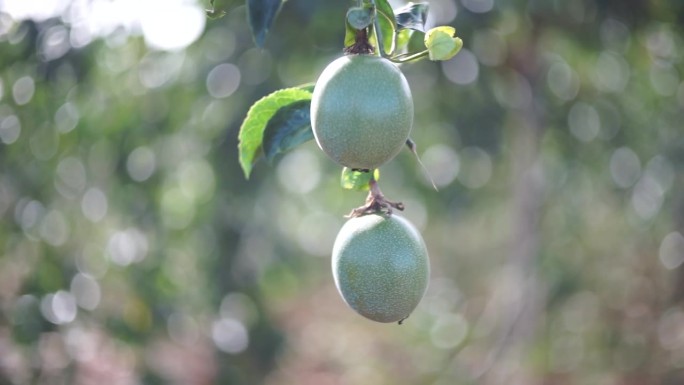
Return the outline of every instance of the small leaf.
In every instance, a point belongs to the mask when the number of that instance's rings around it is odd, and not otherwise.
[[[239,152],[239,161],[246,178],[249,178],[253,166],[262,147],[262,143],[266,127],[269,122],[280,109],[297,102],[311,99],[311,86],[297,87],[279,90],[264,97],[251,106],[245,119],[240,127],[238,148]]]
[[[247,11],[249,24],[256,44],[259,47],[263,47],[266,37],[284,1],[285,0],[247,0]]]
[[[458,53],[462,47],[463,43],[461,39],[455,36],[455,28],[447,26],[442,26],[431,29],[427,32],[424,38],[424,43],[428,50],[430,60],[436,61],[439,60],[448,60]]]
[[[414,31],[410,29],[402,29],[398,31],[396,37],[396,41],[395,52],[403,52],[407,49],[412,36]]]
[[[274,116],[269,121],[265,129],[263,139],[263,149],[266,159],[270,162],[274,159],[276,155],[289,151],[297,146],[314,138],[310,118],[310,100],[302,100],[291,104],[278,110]]]
[[[372,20],[372,13],[370,7],[353,7],[348,10],[346,17],[348,22],[353,28],[358,30],[363,29],[367,27],[371,24]]]
[[[392,28],[390,23],[384,18],[380,18],[379,21],[380,28],[382,31],[383,47],[386,53],[389,54],[393,53],[395,50],[395,30]]]
[[[385,52],[391,54],[395,48],[395,33],[397,29],[396,19],[395,18],[393,9],[387,0],[375,0],[376,7],[376,11],[378,15],[378,24],[379,24]]]
[[[362,171],[354,170],[344,167],[342,171],[341,178],[341,185],[344,189],[360,191],[369,191],[370,187],[369,185],[371,177],[377,181],[380,175],[378,169],[373,170],[373,172],[367,171]]]
[[[383,16],[389,22],[393,29],[396,29],[396,20],[394,16],[394,12],[388,0],[375,0],[376,8],[377,12]]]
[[[403,7],[395,11],[395,15],[398,27],[398,29],[410,29],[425,32],[424,27],[427,17],[429,6],[427,3],[414,3],[410,2]]]
[[[345,30],[344,47],[346,48],[351,46],[355,43],[356,39],[356,30],[350,25],[348,20],[345,20]]]

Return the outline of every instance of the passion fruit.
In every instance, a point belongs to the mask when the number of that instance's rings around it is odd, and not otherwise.
[[[350,219],[341,229],[334,243],[332,255],[332,267],[334,279],[338,290],[346,303],[359,314],[374,321],[387,323],[401,321],[409,316],[421,300],[427,288],[429,277],[429,261],[426,246],[419,232],[408,220],[396,215],[370,214]]]
[[[328,65],[319,77],[314,90],[311,103],[311,124],[316,141],[321,149],[335,162],[352,169],[375,169],[392,159],[404,146],[412,128],[414,112],[413,101],[408,82],[396,65],[386,59],[372,55],[359,54],[340,57]]]

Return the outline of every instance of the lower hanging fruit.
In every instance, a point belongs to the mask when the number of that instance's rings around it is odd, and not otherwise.
[[[347,304],[358,313],[367,318],[379,322],[397,322],[407,318],[420,302],[427,288],[430,270],[427,249],[419,232],[408,220],[396,215],[370,214],[350,219],[341,229],[334,243],[332,257],[332,266],[334,278],[338,290]]]

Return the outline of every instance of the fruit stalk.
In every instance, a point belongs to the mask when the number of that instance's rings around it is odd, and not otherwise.
[[[375,49],[370,43],[368,39],[367,29],[363,28],[365,29],[356,30],[355,37],[355,43],[344,50],[345,54],[366,54],[371,55],[375,53]]]
[[[396,202],[386,199],[379,187],[378,182],[376,181],[372,169],[371,172],[371,177],[369,183],[370,190],[364,205],[354,209],[346,216],[351,218],[358,217],[365,215],[385,212],[388,215],[392,215],[392,208],[403,211],[405,207],[402,202]]]

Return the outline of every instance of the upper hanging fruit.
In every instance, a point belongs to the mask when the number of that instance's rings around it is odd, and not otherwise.
[[[329,64],[318,79],[311,101],[311,123],[316,140],[320,148],[334,161],[349,168],[371,170],[377,168],[394,157],[404,146],[411,130],[414,112],[413,101],[407,81],[397,66],[382,57],[360,54],[344,56]]]

